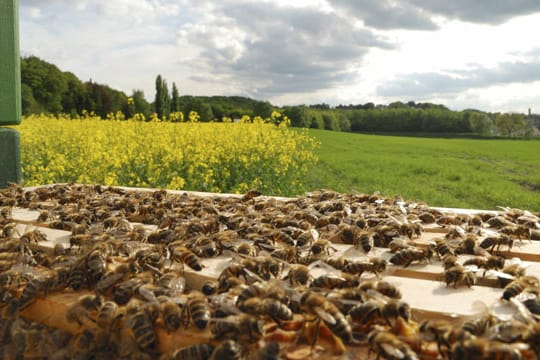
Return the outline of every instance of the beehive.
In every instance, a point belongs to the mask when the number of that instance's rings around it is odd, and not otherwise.
[[[4,357],[22,353],[24,357],[89,358],[178,358],[189,354],[195,359],[228,355],[252,358],[364,358],[371,352],[388,358],[459,358],[477,348],[488,358],[491,351],[534,359],[538,350],[537,299],[540,248],[536,241],[540,225],[536,214],[520,210],[480,211],[432,208],[424,204],[372,194],[343,194],[322,190],[291,199],[262,196],[254,190],[244,195],[215,194],[64,184],[25,189],[12,185],[0,194],[2,237],[0,248],[3,294],[2,328]],[[504,265],[524,272],[532,287],[508,297],[503,285],[519,277],[515,273],[504,275],[502,266],[484,263],[491,256],[503,256]],[[446,278],[442,260],[445,251],[457,252],[458,278]],[[469,334],[460,329],[463,323],[489,316],[490,324],[482,334]],[[100,321],[106,300],[119,302],[115,320],[105,325]],[[166,274],[174,274],[173,287],[165,288],[157,282]],[[164,316],[166,300],[173,301],[177,318]],[[127,300],[118,295],[125,284],[132,284],[133,292]],[[391,283],[401,294],[400,298],[376,285]],[[308,269],[306,280],[296,273],[294,269]],[[219,286],[218,292],[210,294],[210,284]],[[475,266],[461,266],[474,257]],[[200,306],[209,306],[208,319]],[[93,302],[83,307],[80,298]],[[399,253],[396,244],[407,248]],[[491,245],[486,238],[500,243]],[[372,265],[384,263],[384,269]]]

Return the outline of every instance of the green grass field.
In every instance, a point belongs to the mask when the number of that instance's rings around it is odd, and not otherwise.
[[[326,188],[342,192],[356,192],[371,193],[377,191],[387,196],[402,195],[405,199],[424,201],[433,206],[455,207],[485,209],[494,209],[498,206],[505,206],[540,211],[540,141],[528,140],[496,140],[432,138],[370,135],[319,130],[310,130],[310,134],[322,142],[317,152],[320,161],[311,170],[306,181],[308,189]]]

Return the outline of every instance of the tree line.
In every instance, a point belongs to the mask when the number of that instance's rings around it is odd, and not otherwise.
[[[443,133],[475,134],[485,136],[529,136],[535,134],[536,128],[540,128],[540,119],[534,115],[489,113],[473,109],[461,111],[453,111],[440,104],[408,102],[394,102],[387,105],[378,105],[373,103],[341,105],[334,107],[324,103],[320,104],[277,107],[266,101],[261,101],[239,96],[199,96],[181,95],[177,85],[173,82],[170,89],[165,78],[158,74],[155,80],[155,96],[153,102],[148,102],[142,90],[133,90],[129,96],[122,92],[92,81],[83,82],[70,72],[63,72],[56,66],[34,56],[21,58],[21,89],[23,114],[40,113],[66,113],[74,116],[81,115],[84,110],[95,113],[105,118],[107,114],[122,112],[127,119],[138,113],[144,115],[143,119],[149,120],[153,116],[163,120],[177,121],[188,118],[191,111],[197,112],[200,121],[221,121],[225,118],[238,119],[245,115],[269,118],[273,111],[278,111],[289,118],[292,126],[343,131],[370,132]]]

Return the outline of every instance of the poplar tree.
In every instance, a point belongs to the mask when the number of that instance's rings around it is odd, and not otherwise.
[[[179,93],[176,85],[173,81],[172,87],[172,91],[171,108],[170,106],[171,112],[176,112],[180,111],[179,97]]]
[[[155,111],[160,119],[162,118],[164,110],[163,81],[163,80],[160,74],[156,77],[155,86],[156,91],[154,105]]]

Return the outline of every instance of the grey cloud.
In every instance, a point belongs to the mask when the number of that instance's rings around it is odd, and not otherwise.
[[[430,13],[442,16],[451,19],[459,19],[464,21],[491,24],[497,24],[502,23],[514,17],[539,12],[540,10],[540,1],[536,0],[454,0],[406,0],[411,4]]]
[[[332,0],[328,2],[337,10],[341,10],[354,17],[361,20],[368,26],[380,29],[400,29],[423,30],[434,30],[438,28],[435,22],[430,18],[430,14],[426,13],[419,8],[402,1],[400,2],[385,0]]]
[[[188,41],[203,47],[201,56],[190,65],[199,70],[195,75],[200,82],[202,72],[211,72],[205,77],[208,82],[226,79],[235,83],[248,94],[266,97],[281,93],[309,92],[330,88],[354,79],[358,66],[371,47],[392,48],[392,44],[378,37],[372,31],[354,26],[350,19],[335,13],[328,13],[311,8],[280,7],[269,3],[235,3],[239,6],[232,6],[230,1],[227,5],[214,9],[214,15],[218,22],[209,21],[182,34]],[[232,32],[238,32],[244,35],[234,39],[235,43],[217,49],[212,38],[219,37],[222,26],[228,26]]]
[[[479,67],[469,70],[456,70],[445,73],[424,73],[406,74],[387,84],[377,87],[377,94],[381,96],[390,96],[394,97],[407,96],[425,97],[435,94],[451,94],[456,93],[470,89],[487,87],[497,85],[515,83],[528,83],[540,80],[540,57],[527,62],[512,62],[500,63],[496,68],[487,68]]]

